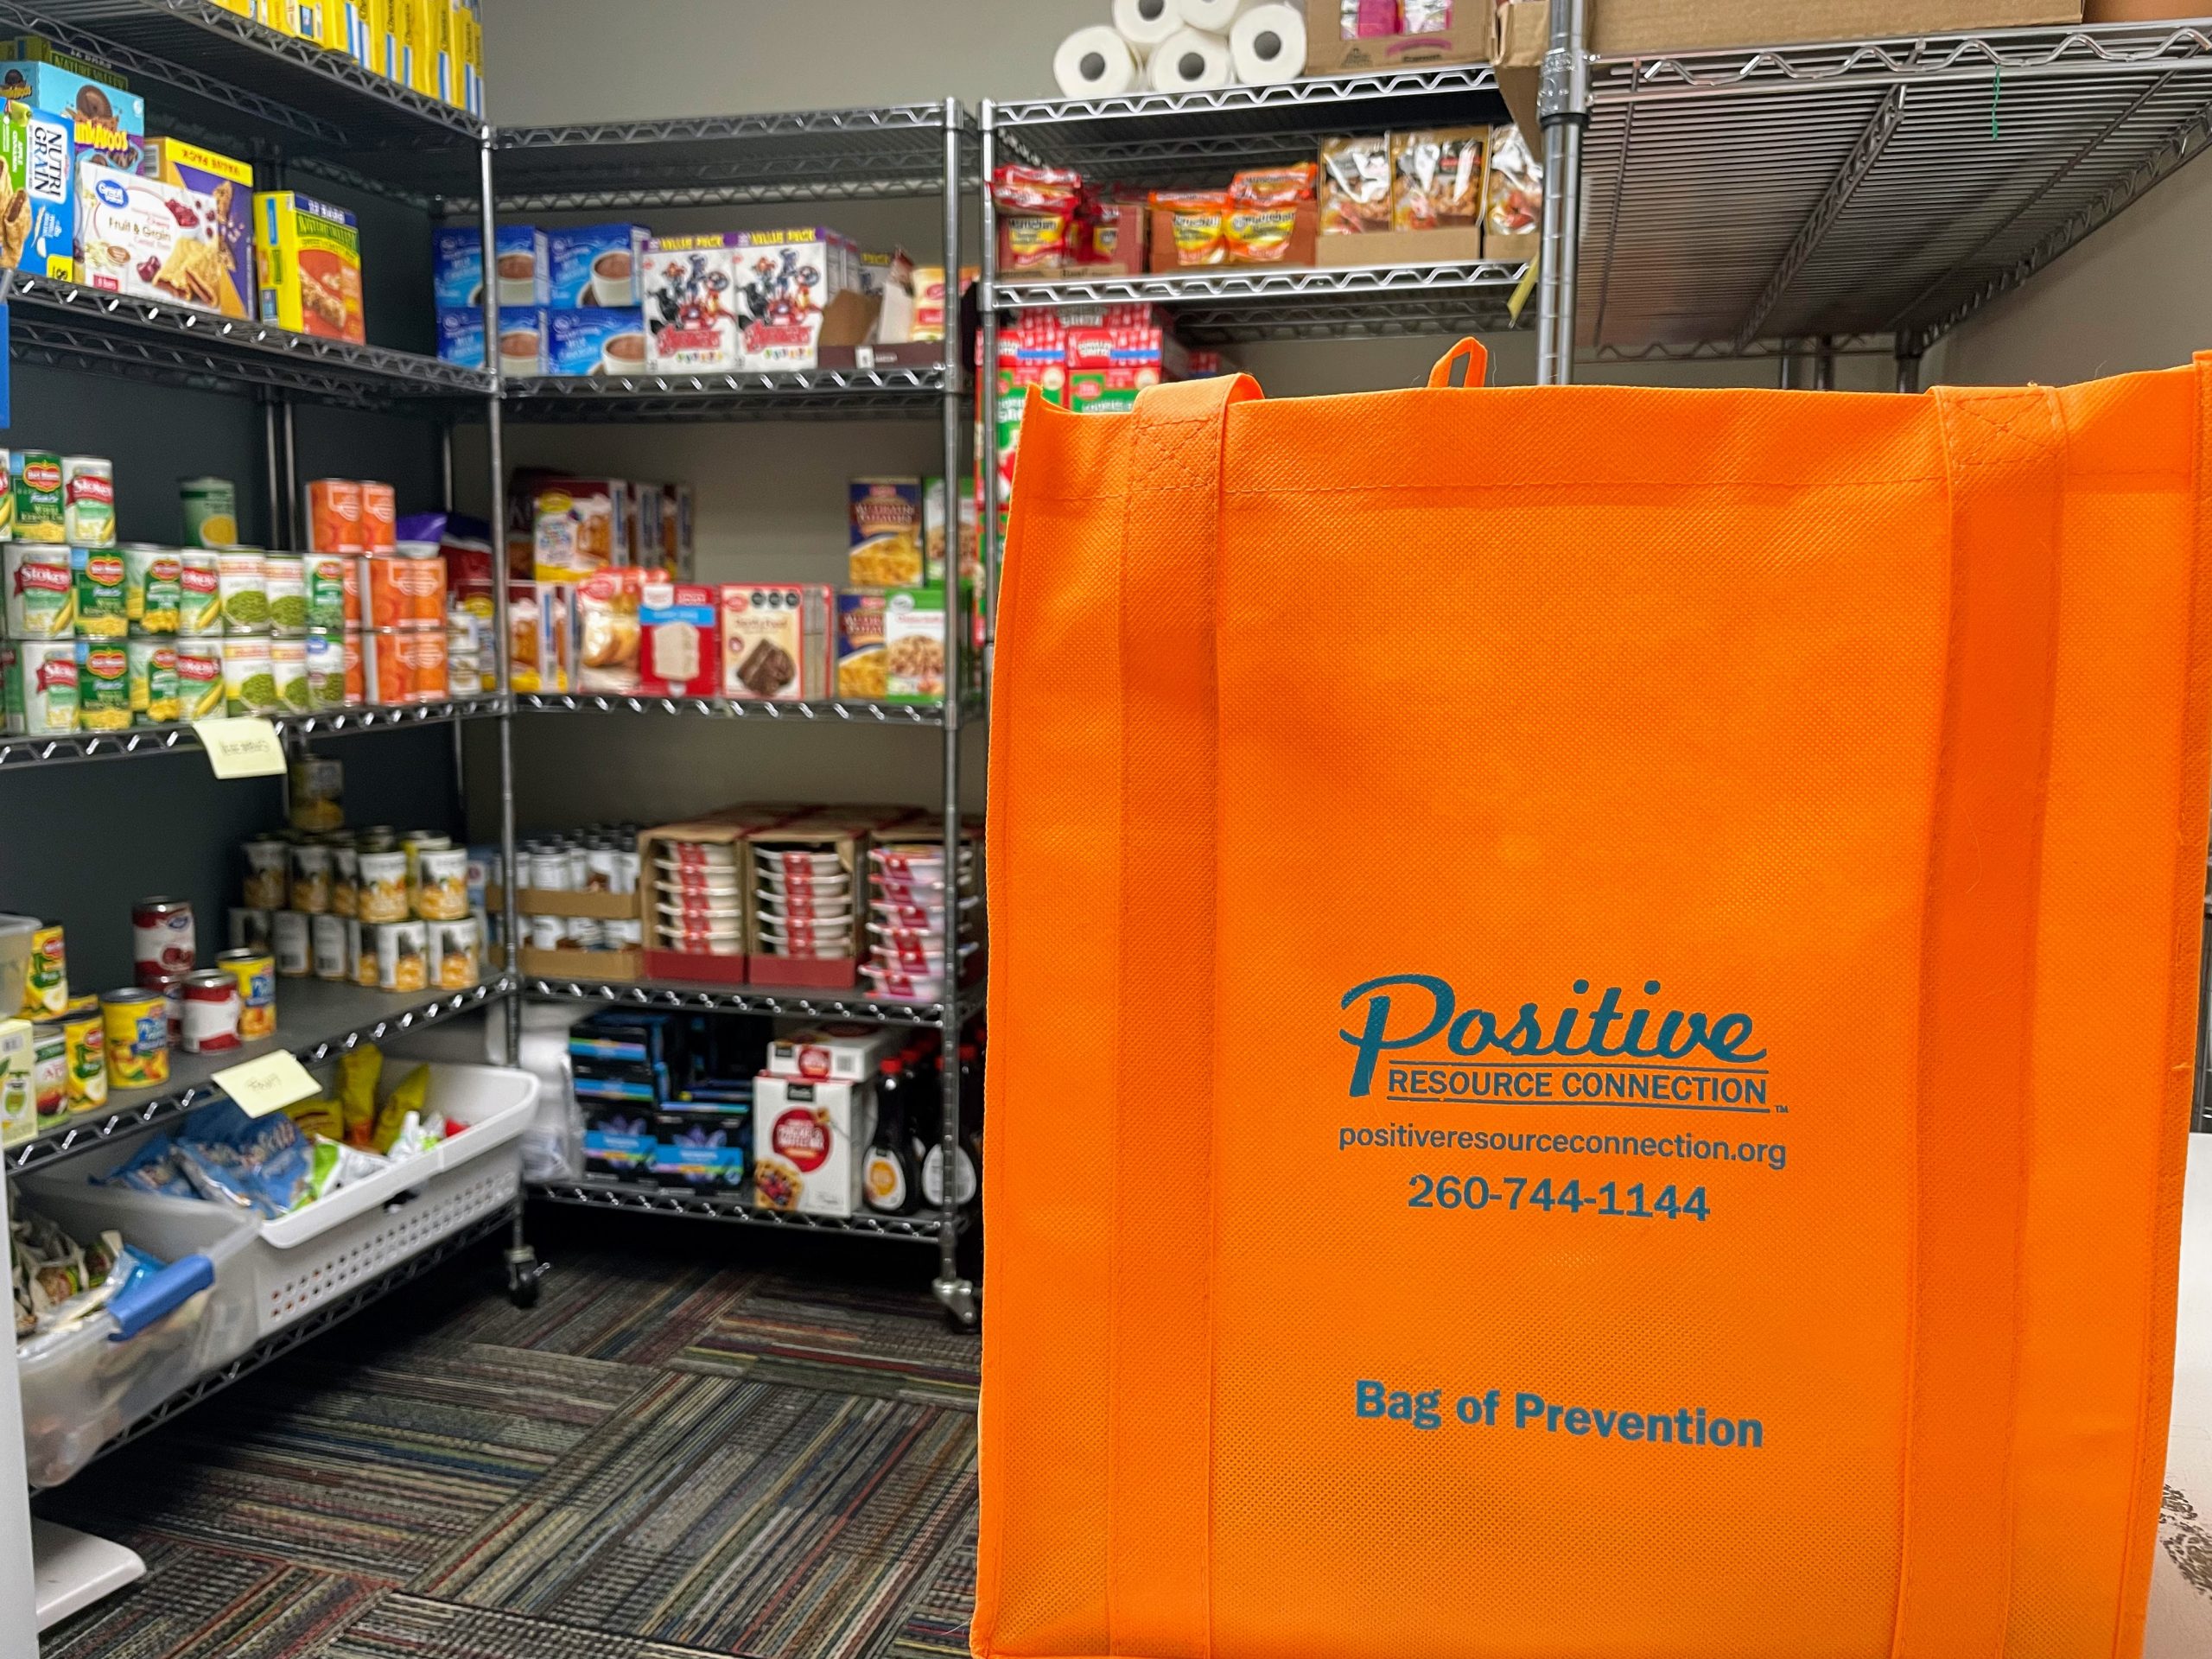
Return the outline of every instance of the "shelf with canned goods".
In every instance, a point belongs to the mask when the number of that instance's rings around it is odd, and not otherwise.
[[[293,1052],[303,1064],[315,1065],[365,1043],[375,1043],[486,1006],[508,994],[509,982],[499,978],[454,991],[388,993],[347,983],[288,977],[276,982],[275,1034],[215,1052],[170,1052],[166,1080],[150,1088],[126,1090],[111,1088],[105,1102],[51,1122],[33,1136],[0,1151],[0,1165],[12,1173],[52,1162],[184,1116],[223,1096],[212,1079],[216,1071],[280,1050]]]
[[[576,211],[936,195],[944,188],[949,130],[970,131],[970,118],[945,103],[812,111],[679,118],[623,123],[503,128],[494,137],[495,194],[500,212]]]
[[[1433,265],[1386,265],[1334,268],[1217,267],[1158,274],[1000,281],[992,292],[1001,312],[1076,305],[1149,304],[1172,308],[1179,337],[1196,346],[1271,340],[1488,332],[1514,327],[1529,289],[1529,264],[1522,260],[1486,260]]]
[[[200,752],[200,740],[192,723],[181,722],[106,731],[81,731],[66,734],[0,736],[0,772],[61,763]],[[271,721],[280,735],[317,738],[397,729],[495,716],[505,708],[499,697],[489,696],[417,704],[350,708],[277,717]]]
[[[134,298],[27,272],[13,271],[0,291],[9,306],[10,353],[16,359],[49,366],[104,372],[195,391],[269,388],[334,405],[375,409],[485,398],[491,390],[491,377],[482,371],[392,348],[317,337],[168,302]]]
[[[868,996],[865,993],[759,985],[721,985],[654,981],[613,982],[533,977],[522,981],[524,994],[540,1001],[599,1002],[615,1006],[678,1011],[726,1012],[886,1024],[942,1027],[948,1023],[948,1010],[942,1002],[908,1002]],[[970,1012],[984,1005],[983,987],[979,983],[960,988],[960,1004]]]
[[[529,1196],[549,1203],[666,1215],[804,1231],[832,1231],[858,1236],[938,1244],[949,1218],[934,1210],[895,1216],[863,1211],[847,1217],[755,1208],[748,1186],[735,1192],[718,1193],[595,1179],[568,1181],[525,1184]],[[956,1230],[966,1226],[965,1215],[950,1217]]]
[[[459,105],[470,80],[458,66],[448,73],[463,77],[452,100],[410,86],[372,68],[365,29],[358,44],[361,55],[278,30],[216,0],[8,0],[0,14],[12,27],[37,33],[67,52],[111,66],[139,86],[158,82],[168,128],[232,149],[247,147],[422,207],[475,190],[484,118]]]
[[[760,420],[861,420],[935,417],[940,411],[946,384],[945,367],[939,362],[906,366],[830,367],[766,372],[651,373],[630,376],[531,377],[507,380],[503,386],[503,416],[509,423],[614,423]],[[912,346],[884,351],[912,352]]]
[[[909,704],[859,701],[779,701],[765,699],[683,698],[588,694],[521,694],[514,699],[517,712],[557,713],[620,713],[689,715],[807,724],[938,728],[944,725],[944,704]]]

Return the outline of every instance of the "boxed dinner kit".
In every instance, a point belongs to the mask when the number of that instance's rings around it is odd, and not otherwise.
[[[327,338],[365,343],[359,228],[353,214],[294,190],[257,193],[253,200],[260,321],[294,331]]]

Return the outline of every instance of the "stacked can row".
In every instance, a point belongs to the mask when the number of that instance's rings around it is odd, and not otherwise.
[[[246,868],[241,904],[229,918],[233,942],[271,952],[278,976],[344,981],[389,991],[467,988],[480,981],[483,956],[482,928],[471,906],[470,853],[443,835],[425,831],[398,832],[379,826],[362,830],[255,837],[244,844]]]

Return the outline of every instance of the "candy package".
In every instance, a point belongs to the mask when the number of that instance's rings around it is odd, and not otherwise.
[[[389,1160],[376,1154],[317,1135],[310,1141],[310,1202],[377,1173],[388,1166]]]
[[[1330,139],[1321,145],[1320,230],[1325,234],[1359,233],[1388,231],[1391,222],[1392,170],[1389,140],[1386,136]]]
[[[1481,220],[1488,130],[1478,127],[1401,132],[1391,136],[1395,183],[1391,224],[1397,232],[1474,226]]]
[[[118,1167],[92,1179],[95,1185],[110,1185],[168,1197],[198,1198],[200,1192],[185,1176],[177,1161],[174,1141],[168,1134],[160,1132],[143,1141],[130,1159]]]
[[[175,1139],[177,1161],[186,1177],[207,1200],[248,1209],[264,1219],[275,1219],[312,1200],[312,1160],[308,1140],[290,1117],[279,1111],[261,1118],[251,1117],[234,1103],[226,1101],[195,1113]]]

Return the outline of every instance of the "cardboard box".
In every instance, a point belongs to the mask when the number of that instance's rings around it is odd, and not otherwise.
[[[830,696],[832,591],[826,584],[725,584],[721,595],[721,637],[724,696],[733,699],[787,702],[806,701]]]
[[[832,1217],[850,1217],[861,1211],[864,1153],[874,1133],[874,1101],[873,1083],[804,1082],[766,1076],[756,1080],[753,1114],[754,1202],[757,1207]]]
[[[1145,203],[1140,198],[1109,200],[1100,205],[1099,216],[1092,227],[1090,255],[1069,268],[1073,273],[1089,276],[1142,274],[1147,268],[1147,215]]]
[[[517,909],[524,915],[537,914],[584,918],[622,920],[639,919],[641,913],[641,898],[639,893],[621,893],[601,892],[524,888],[516,895]]]
[[[643,313],[638,308],[552,309],[544,314],[547,322],[546,372],[555,376],[635,376],[645,372],[647,343]]]
[[[547,233],[548,303],[559,309],[631,309],[643,305],[641,280],[652,232],[643,226],[624,223],[558,228]]]
[[[68,127],[54,118],[32,111],[25,103],[11,101],[0,110],[0,183],[10,197],[21,189],[30,219],[15,263],[22,270],[60,280],[75,279],[76,165]]]
[[[253,175],[251,163],[167,137],[146,140],[142,169],[148,176],[188,193],[188,200],[208,231],[219,273],[213,308],[224,315],[243,319],[251,314],[248,298],[254,291],[253,242]]]
[[[643,962],[645,976],[652,979],[724,984],[745,984],[748,978],[747,957],[742,946],[752,923],[752,894],[745,843],[750,831],[773,819],[769,809],[726,808],[701,818],[645,830],[639,834],[640,899],[644,936]],[[663,848],[671,843],[688,843],[729,849],[738,884],[741,915],[740,950],[729,954],[710,954],[678,949],[663,926],[658,900],[660,874],[658,864]]]
[[[1475,262],[1483,257],[1483,235],[1477,227],[1468,226],[1414,232],[1389,232],[1322,236],[1318,239],[1316,264],[1324,268],[1403,264],[1433,264]]]
[[[254,200],[259,320],[299,333],[365,344],[359,229],[353,214],[295,191],[257,193]]]
[[[1452,27],[1434,33],[1387,35],[1352,40],[1343,39],[1343,0],[1306,0],[1307,50],[1306,73],[1309,76],[1353,73],[1431,64],[1488,61],[1491,46],[1491,8],[1475,0],[1462,0],[1454,8]],[[1601,8],[1605,0],[1593,0]]]
[[[69,123],[77,155],[97,155],[109,165],[126,172],[137,170],[146,131],[144,98],[129,91],[126,78],[108,66],[70,54],[36,35],[22,35],[5,42],[6,57],[0,57],[0,97]]]
[[[843,988],[855,983],[864,930],[867,890],[866,854],[869,831],[866,824],[842,818],[798,818],[753,831],[747,838],[747,858],[742,885],[746,893],[748,979],[753,984]],[[765,868],[779,851],[798,851],[836,857],[851,895],[853,955],[836,957],[796,957],[772,954],[762,948],[758,908]]]
[[[852,1023],[808,1026],[771,1040],[764,1068],[765,1073],[800,1081],[865,1082],[876,1077],[880,1060],[896,1055],[905,1039],[903,1028]]]
[[[634,982],[645,976],[643,952],[633,950],[537,950],[524,944],[518,951],[520,970],[525,976],[581,982]]]
[[[499,304],[516,308],[549,304],[549,233],[531,226],[509,225],[496,229],[493,257],[499,273]],[[482,245],[480,233],[474,226],[438,228],[434,236],[434,304],[442,308],[480,308],[482,302]]]
[[[441,359],[477,369],[485,368],[484,319],[480,307],[441,308],[436,310],[437,353]],[[499,313],[501,334],[505,335],[541,328],[550,314],[536,308],[502,308]]]

